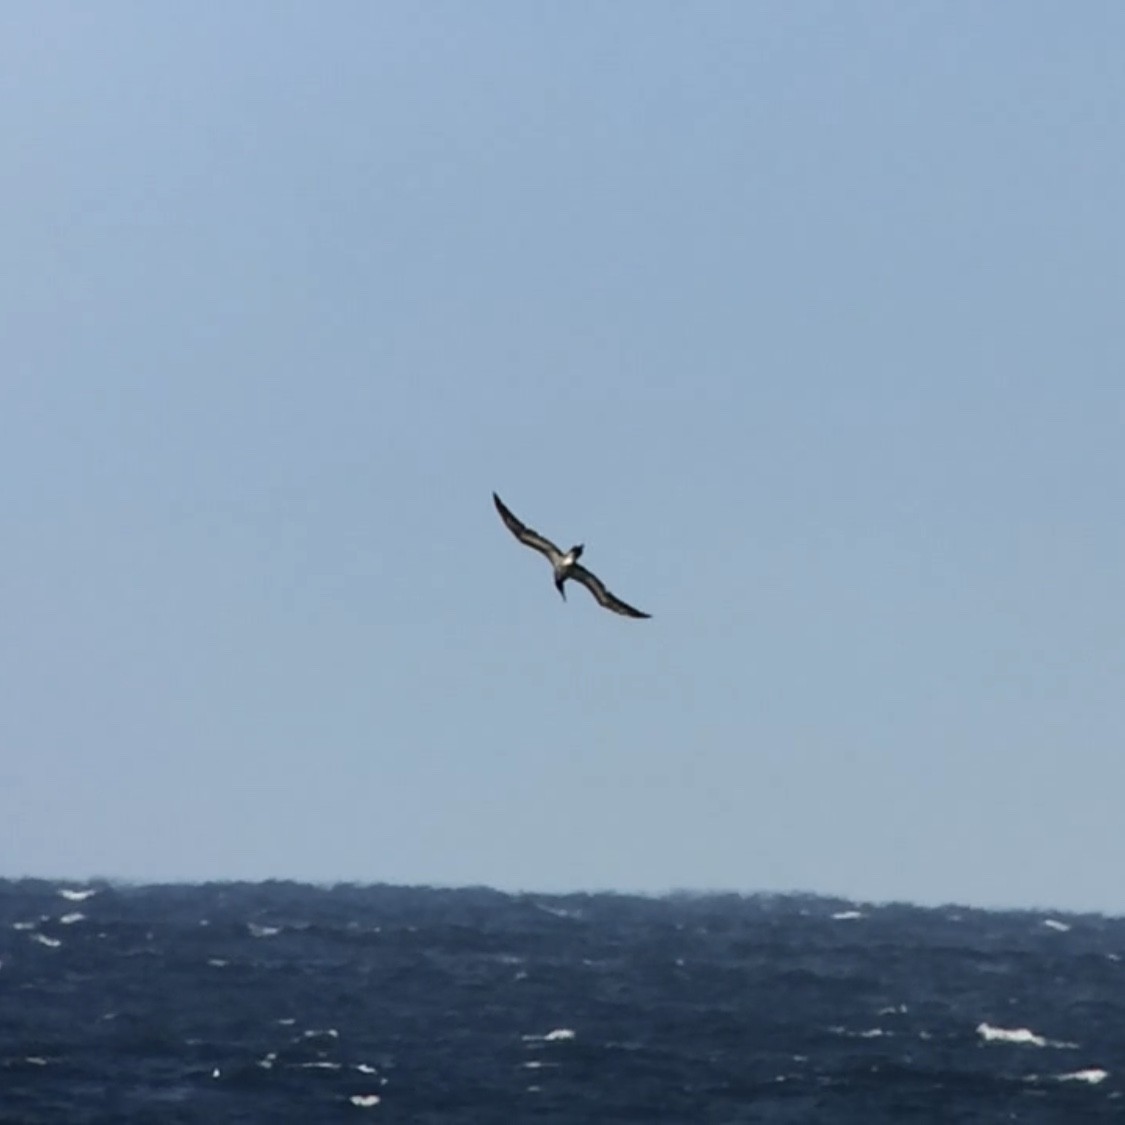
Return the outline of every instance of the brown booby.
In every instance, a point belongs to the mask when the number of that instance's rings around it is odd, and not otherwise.
[[[552,565],[555,586],[565,602],[564,582],[570,579],[577,581],[588,589],[600,605],[616,613],[633,618],[649,618],[651,615],[638,610],[614,596],[594,574],[577,562],[584,550],[584,545],[578,544],[565,553],[548,539],[525,525],[506,507],[497,494],[493,492],[494,504],[506,526],[520,542],[542,553]]]

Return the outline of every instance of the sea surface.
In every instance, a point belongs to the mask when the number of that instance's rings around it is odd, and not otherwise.
[[[863,904],[811,896],[676,895],[656,898],[604,894],[559,896],[384,886],[318,887],[287,883],[130,886],[0,880],[0,1123],[196,1123],[200,1122],[621,1123],[1125,1122],[1125,920],[1098,916]]]

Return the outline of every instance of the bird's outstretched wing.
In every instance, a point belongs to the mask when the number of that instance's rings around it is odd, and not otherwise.
[[[652,616],[639,610],[616,598],[594,574],[581,565],[575,565],[569,572],[569,577],[585,586],[591,593],[600,605],[616,613],[633,618],[648,618]]]
[[[493,492],[493,499],[496,508],[506,526],[519,541],[525,545],[535,549],[543,554],[554,564],[564,555],[555,544],[545,537],[525,525],[506,507],[497,494]]]

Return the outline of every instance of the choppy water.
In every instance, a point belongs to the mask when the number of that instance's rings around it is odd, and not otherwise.
[[[272,884],[124,887],[0,881],[0,1123],[218,1122],[605,1123],[609,1122],[1125,1122],[1125,919],[862,905],[811,897],[670,897],[505,895],[490,891]]]

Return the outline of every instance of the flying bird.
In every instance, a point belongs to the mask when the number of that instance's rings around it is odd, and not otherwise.
[[[504,523],[520,542],[538,551],[546,557],[552,566],[555,586],[565,602],[566,598],[564,583],[569,579],[579,582],[588,589],[600,605],[616,613],[633,618],[649,618],[651,615],[638,610],[614,596],[596,576],[577,562],[584,550],[584,545],[579,544],[564,553],[553,542],[525,525],[506,507],[497,494],[493,492],[494,504]]]

